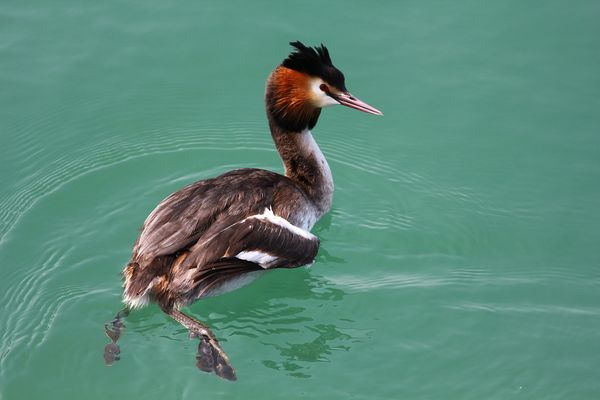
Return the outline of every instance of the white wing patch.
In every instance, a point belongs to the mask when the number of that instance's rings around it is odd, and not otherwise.
[[[265,211],[261,214],[256,215],[246,218],[249,219],[253,219],[266,220],[270,222],[286,229],[297,235],[310,240],[316,238],[313,234],[294,225],[285,219],[281,217],[274,215],[273,211],[269,208],[265,208]]]
[[[284,218],[275,215],[271,208],[265,208],[265,211],[261,214],[254,215],[246,218],[241,222],[255,219],[256,220],[264,221],[277,226],[279,230],[282,228],[287,230],[293,234],[305,239],[313,240],[317,238],[313,234],[292,224]],[[279,259],[277,257],[272,255],[265,251],[258,249],[253,250],[239,252],[235,257],[239,259],[252,262],[258,264],[263,268],[267,268]],[[273,234],[277,234],[274,231]]]
[[[269,264],[278,258],[266,253],[256,250],[254,251],[243,251],[234,256],[239,259],[256,263],[263,267],[267,266]]]

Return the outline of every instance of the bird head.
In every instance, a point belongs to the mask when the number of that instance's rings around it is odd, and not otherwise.
[[[355,97],[347,90],[343,73],[333,65],[327,48],[323,45],[315,47],[308,47],[297,41],[289,43],[295,50],[273,71],[267,82],[266,96],[267,110],[270,117],[284,129],[297,132],[306,129],[312,129],[316,124],[322,108],[339,104],[368,113],[378,115],[384,114],[380,111]]]

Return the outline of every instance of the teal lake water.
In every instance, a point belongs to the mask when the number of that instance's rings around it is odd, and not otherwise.
[[[494,2],[470,1],[304,2],[165,2],[161,1],[41,2],[7,0],[0,3],[0,334],[0,399],[294,399],[599,399],[600,393],[600,5],[599,1]],[[317,262],[310,268],[274,271],[241,290],[196,303],[186,310],[211,325],[239,374],[233,384],[195,369],[196,342],[154,305],[130,314],[121,342],[122,360],[110,368],[103,364],[104,326],[121,307],[121,272],[144,218],[163,197],[189,183],[243,166],[283,171],[271,141],[263,109],[264,82],[270,72],[288,53],[290,40],[327,44],[352,93],[386,113],[379,118],[341,107],[325,109],[313,134],[331,164],[336,186],[333,210],[312,229],[322,240]]]

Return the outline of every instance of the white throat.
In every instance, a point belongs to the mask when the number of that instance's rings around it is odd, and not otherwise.
[[[311,134],[310,130],[306,129],[299,133],[299,141],[300,151],[307,156],[312,156],[316,162],[318,170],[318,172],[321,176],[323,196],[321,202],[318,206],[325,212],[329,210],[331,206],[333,198],[334,184],[330,167],[321,150]]]

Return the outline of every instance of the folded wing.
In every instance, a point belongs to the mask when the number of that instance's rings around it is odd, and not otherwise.
[[[218,223],[194,245],[174,262],[171,271],[172,281],[168,291],[172,293],[187,293],[196,298],[232,290],[243,285],[253,272],[277,268],[293,268],[312,263],[318,252],[319,240],[315,235],[294,225],[273,213],[270,209],[265,209],[263,213],[250,216],[236,222],[224,222]]]

